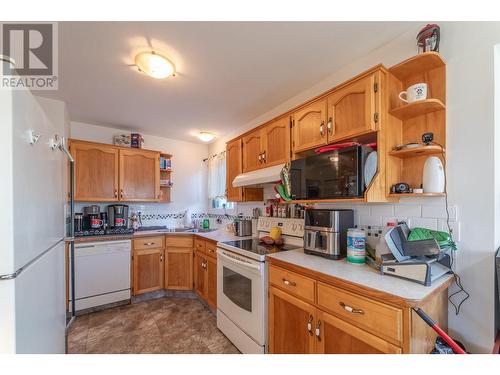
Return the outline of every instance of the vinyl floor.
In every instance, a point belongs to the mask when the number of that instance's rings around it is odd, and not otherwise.
[[[73,354],[91,354],[104,353],[111,354],[126,353],[131,354],[148,353],[181,354],[236,354],[240,352],[217,328],[215,315],[196,298],[163,297],[118,307],[77,317],[72,325],[68,334],[68,353]]]

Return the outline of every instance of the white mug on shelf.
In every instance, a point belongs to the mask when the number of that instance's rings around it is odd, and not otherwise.
[[[402,91],[399,95],[399,99],[406,103],[410,103],[421,100],[425,100],[427,97],[427,84],[425,83],[418,83],[408,87],[407,91]]]

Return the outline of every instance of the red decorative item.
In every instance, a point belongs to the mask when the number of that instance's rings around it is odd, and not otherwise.
[[[421,29],[417,36],[417,45],[419,49],[419,53],[422,53],[432,51],[439,52],[440,31],[440,27],[436,24],[428,24],[423,28]]]

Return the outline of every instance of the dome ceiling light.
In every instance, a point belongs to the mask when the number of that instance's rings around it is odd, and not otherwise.
[[[213,134],[209,132],[203,131],[201,131],[197,136],[201,141],[205,142],[209,142],[216,138],[217,137]]]
[[[176,73],[175,64],[166,57],[160,53],[156,51],[151,51],[149,52],[143,52],[138,54],[135,58],[135,64],[140,72],[142,72],[151,77],[157,79],[164,79],[170,76],[175,76]]]

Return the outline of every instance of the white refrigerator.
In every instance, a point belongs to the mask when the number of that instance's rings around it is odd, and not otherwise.
[[[60,117],[62,113],[56,101],[45,100],[53,103],[48,107],[40,105],[45,101],[35,97],[28,91],[11,91],[3,89],[0,93],[0,168],[2,179],[0,185],[0,237],[2,242],[0,249],[0,353],[65,353],[65,309],[65,194],[67,182],[67,160],[65,154],[58,148],[51,147],[56,136],[64,136],[65,119]]]

